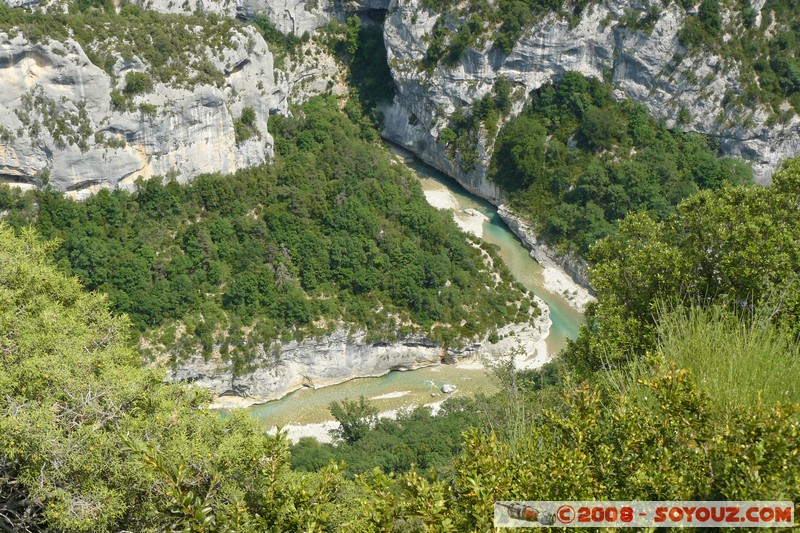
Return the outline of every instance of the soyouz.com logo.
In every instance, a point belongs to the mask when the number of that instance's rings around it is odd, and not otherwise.
[[[794,503],[787,501],[633,501],[618,502],[577,501],[506,501],[494,503],[494,527],[540,527],[544,526],[563,527],[792,527],[794,523]]]

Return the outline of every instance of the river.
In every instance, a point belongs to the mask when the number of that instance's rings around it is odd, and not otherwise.
[[[457,388],[455,395],[473,394],[477,392],[490,393],[498,389],[492,376],[478,365],[467,364],[456,366],[445,365],[404,372],[391,372],[382,377],[357,379],[338,385],[315,390],[301,389],[279,400],[249,407],[249,412],[267,426],[309,424],[331,420],[327,407],[331,401],[364,396],[372,401],[381,412],[420,405],[443,400],[440,390],[442,383],[453,383]],[[416,173],[430,203],[440,206],[445,205],[453,209],[455,218],[460,225],[481,233],[484,240],[498,246],[501,257],[519,282],[545,301],[549,307],[552,324],[547,342],[549,352],[555,354],[565,346],[567,338],[574,339],[583,320],[582,314],[572,308],[562,296],[543,289],[542,269],[498,215],[494,206],[468,193],[455,181],[423,163],[405,151],[392,147],[396,154]]]

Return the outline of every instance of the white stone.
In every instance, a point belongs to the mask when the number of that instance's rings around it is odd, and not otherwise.
[[[365,331],[361,330],[350,332],[343,324],[328,335],[296,341],[276,342],[270,347],[259,347],[259,355],[253,363],[255,369],[243,375],[234,375],[231,368],[216,356],[205,361],[200,354],[196,354],[169,371],[168,378],[173,381],[186,381],[211,391],[216,395],[240,397],[239,404],[244,405],[277,399],[303,387],[318,388],[337,384],[356,378],[381,376],[393,370],[409,370],[441,364],[443,358],[458,360],[477,356],[491,362],[506,356],[512,350],[518,348],[525,354],[538,354],[534,366],[540,366],[549,360],[545,342],[552,324],[547,304],[535,297],[541,315],[528,323],[508,324],[497,330],[502,339],[493,344],[484,338],[458,349],[450,348],[445,350],[437,343],[422,335],[412,334],[390,342],[369,342]]]
[[[435,142],[456,106],[467,106],[490,91],[496,79],[503,76],[512,81],[524,95],[569,71],[577,71],[587,76],[599,78],[609,74],[619,97],[629,97],[644,104],[655,116],[674,126],[680,109],[687,109],[693,120],[683,128],[718,138],[724,153],[744,158],[752,163],[756,181],[769,184],[771,174],[782,160],[800,152],[800,118],[796,116],[787,124],[766,125],[770,113],[760,105],[740,112],[722,108],[725,93],[739,94],[743,91],[735,68],[719,68],[723,60],[711,55],[685,59],[673,76],[667,73],[675,55],[685,53],[679,43],[678,34],[683,22],[683,11],[674,2],[665,8],[650,35],[617,26],[620,17],[631,4],[630,0],[605,0],[587,7],[576,27],[554,15],[547,16],[524,34],[507,56],[490,47],[491,42],[477,50],[470,49],[454,68],[436,67],[432,74],[419,70],[418,63],[424,58],[428,45],[426,38],[440,15],[426,10],[420,0],[396,0],[387,17],[384,34],[389,62],[398,92],[393,104],[383,109],[386,119],[384,134],[388,139],[412,151],[427,163],[456,178],[470,191],[496,203],[503,203],[502,193],[486,178],[493,142],[483,139],[478,147],[479,161],[476,170],[465,172],[451,160],[445,147]],[[512,115],[519,113],[523,107],[521,100],[513,106]]]
[[[144,70],[146,66],[138,57],[126,63],[118,61],[114,69],[119,75],[115,80],[91,62],[77,42],[69,39],[64,42],[30,43],[20,33],[13,38],[0,32],[0,106],[0,126],[14,135],[11,141],[0,140],[0,176],[4,181],[19,184],[31,184],[46,170],[54,187],[80,197],[104,187],[130,187],[136,178],[173,173],[183,182],[201,173],[216,172],[227,173],[262,163],[272,155],[272,138],[267,130],[267,118],[271,111],[286,112],[286,104],[274,96],[281,92],[274,86],[272,56],[261,36],[253,28],[245,27],[231,36],[232,46],[222,56],[201,50],[225,75],[225,85],[221,88],[206,85],[184,88],[156,83],[152,93],[136,96],[133,102],[157,105],[156,115],[151,117],[139,111],[121,112],[111,106],[111,90],[124,86],[124,75],[131,70]],[[78,116],[80,106],[85,107],[88,133],[77,135],[87,143],[86,150],[68,142],[59,143],[44,126],[36,136],[30,129],[34,122],[41,124],[48,110],[35,107],[24,124],[20,118],[26,112],[25,99],[36,96],[52,103],[59,112]],[[245,107],[252,107],[257,115],[255,124],[261,135],[237,145],[234,135],[234,123]],[[96,140],[95,135],[126,142],[124,147],[111,147]]]

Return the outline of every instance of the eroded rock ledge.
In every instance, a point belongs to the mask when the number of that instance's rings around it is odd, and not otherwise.
[[[94,192],[99,188],[130,187],[136,178],[173,174],[183,182],[206,172],[231,172],[262,163],[272,155],[272,138],[267,130],[268,114],[280,105],[272,105],[274,88],[272,55],[262,37],[253,28],[243,27],[231,35],[231,45],[218,55],[199,49],[225,77],[222,87],[201,84],[185,87],[155,83],[152,92],[132,97],[125,110],[112,102],[112,91],[123,91],[128,72],[146,72],[147,66],[136,57],[126,62],[119,58],[113,68],[113,76],[92,63],[79,43],[71,39],[33,43],[20,34],[12,37],[0,31],[0,129],[0,177],[3,181],[23,186],[42,186],[46,178],[52,186],[80,197]],[[255,114],[254,127],[258,134],[237,143],[234,124],[245,108],[252,108]]]
[[[740,109],[729,103],[726,95],[742,94],[745,89],[739,78],[738,67],[732,60],[707,53],[686,56],[678,35],[686,12],[673,1],[666,6],[649,34],[626,28],[621,20],[634,3],[629,0],[602,0],[587,6],[576,25],[550,14],[523,34],[509,54],[503,54],[489,42],[476,49],[469,48],[462,59],[452,69],[438,65],[430,72],[419,68],[429,46],[429,35],[442,15],[425,8],[421,0],[394,0],[386,19],[384,35],[391,72],[397,87],[397,95],[392,105],[385,108],[387,138],[413,152],[426,162],[455,178],[470,191],[497,203],[502,203],[502,193],[486,178],[494,139],[482,139],[477,149],[479,162],[474,169],[465,170],[452,160],[447,148],[438,143],[439,134],[457,108],[467,106],[490,91],[501,75],[512,82],[521,96],[512,107],[511,116],[521,112],[527,94],[569,71],[612,82],[618,98],[630,98],[645,105],[655,117],[665,120],[668,126],[701,133],[718,139],[723,153],[751,161],[757,182],[766,184],[781,161],[800,152],[800,117],[794,116],[786,123],[771,123],[771,113],[762,104]],[[680,114],[691,117],[688,123],[678,123]],[[752,2],[758,12],[764,4],[763,0]]]
[[[520,240],[525,248],[529,250],[531,256],[544,268],[544,287],[549,291],[563,296],[572,307],[581,312],[585,311],[587,305],[595,299],[588,277],[588,264],[585,259],[569,254],[562,254],[538,237],[533,225],[504,205],[499,205],[498,214],[509,228]]]
[[[238,406],[260,403],[280,398],[303,387],[318,388],[338,384],[356,378],[381,376],[393,370],[410,370],[473,358],[491,361],[508,355],[517,347],[527,355],[526,367],[539,367],[550,359],[545,342],[551,323],[548,306],[536,297],[541,314],[529,323],[509,324],[497,330],[499,341],[492,343],[485,338],[459,349],[445,348],[425,336],[415,334],[402,337],[395,341],[371,341],[364,330],[351,332],[343,325],[328,335],[283,343],[276,342],[268,349],[261,349],[253,370],[236,376],[230,366],[217,359],[205,360],[198,354],[169,371],[168,378],[172,381],[190,382],[211,391],[218,397],[235,397]]]

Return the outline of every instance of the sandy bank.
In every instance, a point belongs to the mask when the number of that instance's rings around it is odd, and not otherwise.
[[[331,431],[339,428],[339,423],[335,421],[326,421],[324,422],[300,425],[286,425],[279,429],[286,432],[288,439],[293,442],[297,442],[304,437],[313,437],[322,443],[330,443],[334,440],[331,435]],[[395,419],[401,411],[400,409],[395,409],[378,413],[378,418]],[[444,400],[433,402],[424,405],[430,408],[433,415],[438,413]],[[266,431],[270,434],[275,434],[279,428],[276,425]],[[418,406],[410,406],[410,408],[415,408]]]
[[[483,224],[490,219],[475,209],[461,210],[457,199],[452,192],[443,186],[433,187],[427,183],[423,185],[423,192],[428,203],[432,206],[438,209],[445,209],[453,211],[454,220],[461,230],[481,238],[483,235]]]

